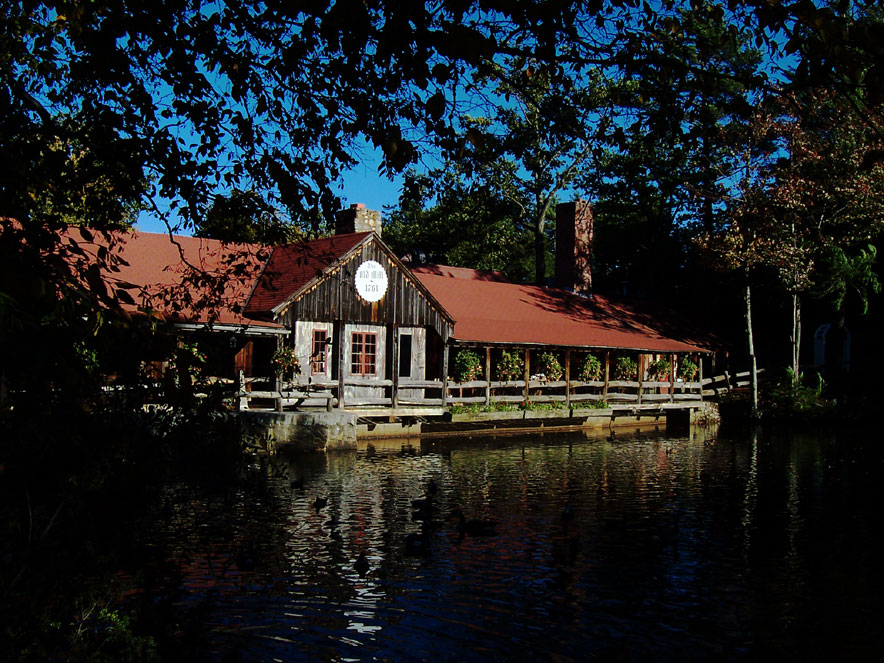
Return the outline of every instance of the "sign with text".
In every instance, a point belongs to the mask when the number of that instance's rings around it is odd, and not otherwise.
[[[383,297],[386,291],[388,283],[387,275],[383,266],[377,262],[372,260],[364,261],[358,268],[355,277],[355,285],[357,292],[362,299],[368,302],[377,302]]]

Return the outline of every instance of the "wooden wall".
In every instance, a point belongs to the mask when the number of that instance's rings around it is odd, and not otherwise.
[[[300,295],[276,320],[293,330],[295,320],[325,321],[342,320],[347,323],[369,323],[432,328],[446,341],[454,327],[420,290],[412,279],[397,266],[375,239],[365,244],[335,270],[309,290]],[[387,291],[380,301],[373,303],[366,302],[357,295],[354,282],[355,273],[360,264],[367,260],[373,260],[384,266],[388,279]]]

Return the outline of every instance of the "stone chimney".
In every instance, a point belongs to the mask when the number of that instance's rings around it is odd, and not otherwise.
[[[381,236],[382,228],[380,211],[368,210],[362,202],[356,204],[352,204],[349,208],[338,211],[336,215],[335,234],[345,234],[357,232],[367,232],[372,231]]]
[[[558,204],[556,210],[556,242],[554,283],[557,287],[573,291],[580,294],[591,295],[592,287],[591,261],[593,234],[593,213],[589,201],[578,200],[573,202]]]

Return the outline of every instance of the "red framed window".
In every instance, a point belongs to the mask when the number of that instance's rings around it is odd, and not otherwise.
[[[312,338],[311,361],[311,374],[326,374],[327,368],[327,363],[328,333],[326,329],[314,329]]]
[[[377,333],[357,332],[353,332],[351,340],[351,375],[376,375]]]

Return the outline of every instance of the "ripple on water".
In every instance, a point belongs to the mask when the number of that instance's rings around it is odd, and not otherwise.
[[[422,449],[376,448],[355,453],[290,460],[283,469],[267,467],[261,491],[244,488],[221,503],[196,496],[176,497],[173,517],[159,532],[171,542],[192,602],[211,596],[214,652],[237,648],[245,660],[502,660],[528,656],[560,661],[617,658],[633,660],[737,660],[790,647],[801,651],[839,653],[836,634],[848,633],[853,651],[866,651],[882,643],[871,627],[879,604],[863,593],[882,589],[880,565],[852,549],[860,536],[868,538],[870,513],[852,501],[849,517],[843,513],[843,461],[831,446],[805,453],[800,443],[786,440],[790,452],[749,439],[671,437],[647,434],[612,438],[561,436],[429,445]],[[452,510],[499,521],[494,536],[460,536]],[[852,626],[846,617],[822,626],[807,601],[820,610],[827,604],[860,606]],[[426,498],[431,480],[439,489],[416,518],[412,501]],[[861,573],[865,583],[838,583],[832,575]],[[362,553],[369,567],[360,574],[356,561]],[[314,507],[317,496],[329,500],[321,509]]]

